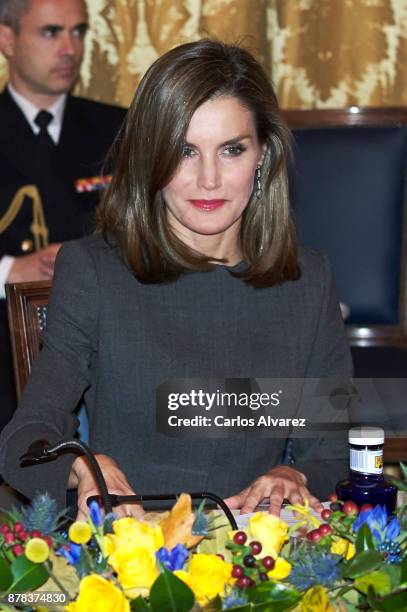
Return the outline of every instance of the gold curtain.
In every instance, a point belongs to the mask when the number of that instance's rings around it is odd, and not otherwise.
[[[352,105],[371,106],[386,106],[407,105],[407,88],[405,84],[407,69],[407,0],[87,0],[91,26],[87,41],[85,57],[76,93],[90,98],[127,106],[143,73],[158,56],[173,46],[207,36],[214,36],[227,42],[241,42],[259,58],[272,78],[283,108],[338,108]],[[0,63],[0,84],[7,80],[6,63]]]

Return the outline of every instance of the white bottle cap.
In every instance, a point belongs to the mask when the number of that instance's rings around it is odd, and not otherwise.
[[[361,426],[349,430],[349,443],[356,445],[362,446],[377,445],[382,445],[384,442],[384,429],[377,427]]]

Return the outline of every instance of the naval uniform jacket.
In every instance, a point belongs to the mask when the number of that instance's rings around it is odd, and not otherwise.
[[[6,89],[0,94],[0,224],[19,189],[27,185],[35,185],[41,198],[45,227],[48,232],[48,243],[61,242],[83,236],[92,231],[94,212],[100,192],[96,191],[79,193],[76,186],[77,180],[99,176],[107,152],[116,135],[125,115],[124,109],[71,96],[67,97],[60,138],[50,161],[39,156],[36,145],[36,137],[22,112]],[[8,227],[0,231],[0,258],[6,255],[16,256],[25,255],[35,251],[35,241],[32,229],[33,219],[33,200],[27,196],[15,217]],[[12,380],[12,372],[5,299],[0,301],[0,431],[10,418],[15,407],[15,398]]]

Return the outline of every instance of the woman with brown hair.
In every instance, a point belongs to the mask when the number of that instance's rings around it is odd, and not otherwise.
[[[295,504],[308,498],[316,509],[321,507],[316,495],[327,495],[345,470],[346,443],[333,444],[318,434],[312,439],[293,439],[293,465],[281,465],[286,441],[282,438],[187,438],[166,436],[157,431],[154,408],[156,391],[164,381],[186,379],[291,378],[349,376],[353,370],[326,257],[298,247],[290,211],[287,181],[290,135],[280,115],[275,94],[258,62],[242,48],[206,40],[177,47],[156,61],[141,81],[118,139],[119,150],[116,171],[98,215],[98,231],[94,236],[63,246],[58,257],[43,349],[15,417],[2,436],[0,471],[10,483],[30,498],[37,490],[48,489],[63,505],[66,488],[77,488],[80,513],[84,511],[87,497],[98,491],[85,459],[67,454],[56,462],[20,469],[17,460],[35,437],[54,441],[74,435],[75,421],[72,411],[84,392],[89,417],[90,441],[112,493],[211,490],[226,497],[230,506],[249,512],[266,496],[270,501],[270,511],[278,513],[284,497]],[[118,513],[136,514],[140,509],[131,505],[118,508]]]

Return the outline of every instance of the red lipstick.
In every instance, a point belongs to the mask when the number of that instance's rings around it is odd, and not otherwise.
[[[211,212],[221,207],[227,200],[221,199],[213,199],[209,200],[205,199],[192,199],[188,201],[190,202],[197,208],[205,212]]]

